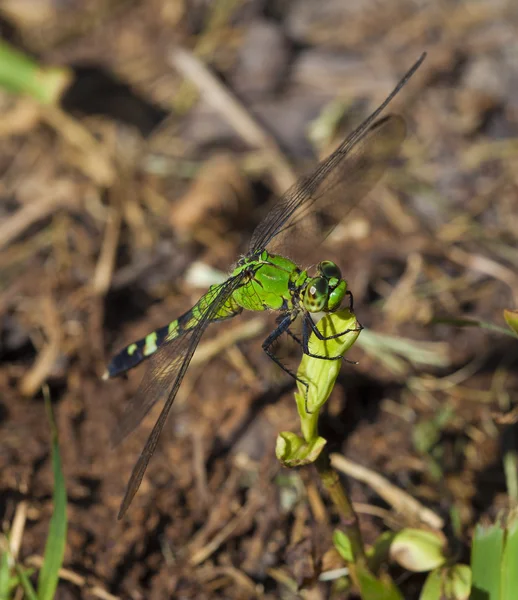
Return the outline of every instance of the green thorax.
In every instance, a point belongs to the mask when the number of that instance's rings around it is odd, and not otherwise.
[[[298,293],[308,279],[307,272],[299,269],[297,265],[287,258],[263,251],[260,255],[253,257],[244,257],[238,264],[232,275],[237,275],[245,271],[248,275],[248,279],[233,294],[235,301],[246,310],[262,311],[267,310],[292,310],[298,297]]]
[[[300,306],[311,312],[331,312],[338,309],[347,291],[347,286],[337,266],[329,261],[322,261],[317,267],[317,276],[311,278],[306,271],[301,269],[292,261],[284,257],[263,251],[258,255],[251,257],[243,257],[238,264],[232,275],[237,275],[245,271],[249,276],[240,287],[233,293],[233,298],[237,304],[248,310],[260,311],[264,310],[291,311]]]

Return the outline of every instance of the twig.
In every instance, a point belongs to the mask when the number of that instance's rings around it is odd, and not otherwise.
[[[206,101],[223,116],[236,131],[240,135],[251,145],[265,150],[270,158],[270,167],[275,180],[277,191],[280,195],[296,181],[296,176],[286,160],[275,139],[267,133],[264,130],[239,101],[212,73],[205,64],[188,51],[181,48],[177,48],[170,53],[170,61],[177,70],[196,85]]]
[[[442,518],[432,511],[424,506],[409,494],[391,483],[387,479],[372,471],[347,459],[343,456],[334,452],[331,456],[331,464],[338,470],[368,485],[373,489],[389,504],[402,514],[412,516],[436,529],[441,529],[445,526]]]
[[[92,285],[92,288],[95,294],[104,295],[108,290],[111,284],[119,238],[121,221],[121,214],[118,207],[113,207],[108,214],[104,236],[100,254],[96,267]]]
[[[239,529],[250,520],[252,516],[262,504],[262,500],[255,494],[245,506],[241,508],[234,518],[227,523],[211,541],[191,556],[188,563],[192,566],[200,565],[203,562],[221,546],[227,539],[231,537],[235,530]]]
[[[69,582],[79,587],[86,588],[86,592],[102,600],[119,600],[119,596],[113,595],[97,585],[90,587],[88,583],[87,578],[73,571],[61,567],[58,572],[59,578]],[[41,568],[43,564],[43,557],[38,555],[34,555],[29,557],[26,561],[27,564],[39,568]]]
[[[69,181],[62,180],[57,182],[50,191],[46,192],[40,197],[22,207],[15,213],[0,224],[0,249],[6,247],[14,240],[35,223],[44,219],[52,214],[61,207],[69,207],[74,205],[77,192],[76,186]]]
[[[350,542],[355,563],[366,561],[364,546],[357,516],[354,510],[351,502],[345,490],[341,484],[338,473],[333,468],[328,454],[325,447],[315,462],[315,466],[322,482],[330,497],[340,514],[345,532]],[[350,564],[351,574],[354,578],[353,572],[354,564]]]
[[[110,187],[115,180],[116,171],[105,149],[88,130],[76,119],[68,115],[57,106],[44,106],[41,112],[41,117],[44,122],[58,132],[69,146],[79,154],[75,165],[88,177],[98,185],[104,187]]]
[[[198,579],[205,581],[210,581],[210,580],[220,576],[225,576],[230,578],[247,593],[247,598],[261,598],[263,595],[258,585],[255,584],[251,578],[242,571],[232,566],[226,566],[212,567],[205,572],[198,574]]]
[[[37,391],[48,376],[59,356],[61,347],[61,324],[58,311],[53,299],[49,295],[41,302],[42,314],[41,325],[44,329],[48,341],[39,353],[36,361],[30,370],[22,380],[20,384],[20,392],[25,396],[31,396]]]
[[[485,256],[466,252],[457,247],[455,247],[447,250],[446,254],[450,260],[466,268],[482,273],[498,280],[508,285],[513,295],[515,303],[518,303],[518,276],[510,269]]]
[[[24,500],[17,505],[11,529],[9,543],[11,556],[16,560],[18,556],[21,545],[24,530],[27,517],[28,502]]]

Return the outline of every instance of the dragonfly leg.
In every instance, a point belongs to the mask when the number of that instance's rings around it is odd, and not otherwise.
[[[306,314],[304,320],[310,327],[312,331],[317,337],[319,340],[324,341],[332,339],[338,338],[348,333],[353,332],[359,331],[363,330],[363,326],[358,322],[358,327],[351,329],[347,329],[341,332],[327,336],[325,336],[321,333],[316,325],[308,314]]]
[[[310,314],[305,314],[303,321],[303,351],[309,356],[326,360],[337,360],[342,359],[351,364],[358,364],[357,361],[352,361],[341,355],[330,357],[314,354],[309,351],[309,329],[316,335],[319,340],[324,341],[340,337],[350,332],[361,331],[364,327],[359,323],[357,328],[345,330],[342,332],[328,336],[324,336],[318,329],[318,328],[309,315]]]
[[[296,342],[301,346],[305,354],[317,358],[322,358],[328,360],[334,360],[343,357],[338,357],[334,358],[317,356],[310,353],[308,344],[309,336],[306,336],[306,341],[301,340],[297,335],[293,333],[289,327],[288,327],[285,332]],[[319,339],[323,341],[340,337],[352,331],[362,330],[363,326],[359,325],[359,327],[354,329],[348,329],[335,335],[329,336],[323,336],[309,316],[308,317],[308,323]],[[284,319],[284,315],[276,321],[279,323]]]
[[[275,362],[280,368],[294,379],[306,387],[306,391],[309,387],[309,384],[301,379],[292,371],[285,366],[275,354],[271,351],[271,347],[282,334],[286,332],[300,343],[300,341],[289,329],[297,314],[287,314],[286,316],[282,315],[277,321],[278,325],[274,331],[272,331],[262,344],[262,348],[269,358]]]
[[[348,291],[347,289],[346,294],[349,298],[349,309],[352,313],[353,311],[354,300],[352,292],[349,290]]]
[[[286,332],[298,345],[302,347],[303,351],[304,350],[304,346],[303,342],[297,335],[293,333],[289,327],[288,328],[286,331]]]

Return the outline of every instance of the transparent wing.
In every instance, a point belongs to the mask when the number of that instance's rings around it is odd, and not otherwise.
[[[401,117],[392,115],[376,120],[380,114],[411,77],[426,57],[424,53],[405,75],[386,99],[361,125],[346,138],[342,144],[309,175],[300,179],[286,192],[273,209],[257,227],[252,237],[249,250],[251,254],[266,248],[272,252],[283,253],[293,258],[297,257],[281,250],[303,245],[307,247],[309,242],[309,228],[314,225],[310,215],[328,215],[325,230],[319,234],[321,238],[326,236],[358,203],[380,178],[390,161],[396,154],[406,134],[406,125]]]
[[[195,321],[195,314],[199,315],[196,322],[178,336],[177,330],[174,338],[170,340],[166,339],[159,347],[157,351],[146,360],[147,369],[136,394],[127,404],[121,420],[112,436],[111,442],[113,447],[117,446],[129,435],[134,431],[157,402],[167,396],[169,387],[173,381],[183,357],[190,348],[196,332],[202,325],[207,326],[210,321],[222,320],[235,314],[224,306],[229,295],[223,292],[227,289],[236,289],[229,285],[236,281],[236,277],[220,285],[219,289],[211,290],[202,296],[198,301],[184,316],[188,316],[189,321]]]
[[[241,285],[244,275],[239,275],[224,283],[212,301],[204,310],[197,325],[182,336],[162,345],[158,351],[149,358],[147,370],[120,428],[118,435],[121,439],[135,428],[158,400],[167,398],[163,408],[132,472],[119,512],[118,519],[123,517],[140,485],[147,466],[156,448],[159,437],[184,376],[201,337],[209,324],[221,310],[222,306],[235,290]]]

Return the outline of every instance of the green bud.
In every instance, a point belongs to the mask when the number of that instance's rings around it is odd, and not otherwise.
[[[390,552],[391,558],[408,570],[416,572],[422,572],[434,569],[442,565],[447,560],[444,554],[445,542],[444,536],[438,532],[409,528],[403,530],[396,535],[391,545]]]

